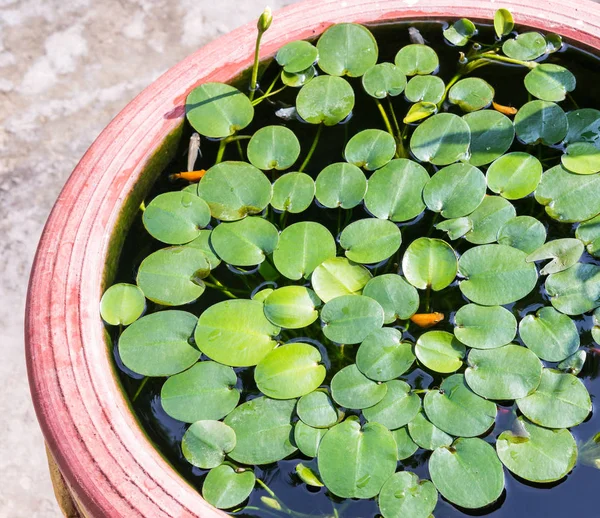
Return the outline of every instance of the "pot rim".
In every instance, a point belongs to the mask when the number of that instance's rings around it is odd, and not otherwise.
[[[218,517],[226,515],[210,506],[168,463],[152,445],[132,413],[118,382],[98,311],[111,239],[126,199],[138,182],[146,164],[162,142],[182,124],[186,93],[202,82],[231,80],[252,65],[256,26],[255,20],[214,41],[170,69],[129,103],[102,132],[70,175],[46,223],[33,264],[26,307],[25,338],[28,374],[35,410],[46,441],[66,481],[87,516],[102,517]],[[491,21],[497,7],[509,8],[519,24],[557,33],[584,47],[600,51],[600,6],[588,0],[566,3],[556,0],[506,0],[499,4],[492,0],[305,0],[274,13],[274,23],[262,39],[261,58],[273,56],[279,47],[292,40],[314,38],[334,22],[382,23],[400,20],[466,18]]]

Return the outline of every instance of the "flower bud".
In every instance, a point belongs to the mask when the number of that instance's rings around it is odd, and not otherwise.
[[[267,6],[261,15],[258,20],[257,26],[258,30],[262,33],[268,30],[272,22],[273,18],[271,9]]]

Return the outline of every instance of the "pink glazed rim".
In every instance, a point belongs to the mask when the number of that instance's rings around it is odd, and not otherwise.
[[[116,380],[98,311],[111,236],[126,200],[156,149],[182,123],[184,99],[189,91],[202,82],[230,80],[252,65],[256,22],[252,22],[207,45],[166,72],[126,106],[98,137],[71,175],[54,206],[43,233],[32,270],[26,312],[25,335],[29,380],[34,404],[45,439],[65,479],[87,517],[217,517],[226,515],[210,506],[158,453],[141,430]],[[273,25],[262,40],[261,57],[272,56],[281,45],[293,40],[315,37],[333,22],[381,23],[395,20],[468,18],[489,21],[498,7],[509,8],[519,24],[560,34],[584,47],[600,50],[600,6],[587,0],[564,2],[553,0],[506,0],[501,2],[474,0],[305,0],[275,13]]]

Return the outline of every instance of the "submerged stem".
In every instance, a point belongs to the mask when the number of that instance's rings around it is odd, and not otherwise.
[[[255,106],[258,104],[260,104],[263,100],[275,95],[280,92],[287,88],[287,85],[285,85],[280,88],[272,92],[268,92],[252,101],[252,105]]]
[[[301,172],[305,169],[309,162],[317,146],[322,131],[323,123],[319,124],[319,125],[313,141],[311,146],[305,159],[300,167],[298,171]]]
[[[132,402],[135,402],[138,397],[147,383],[149,379],[149,377],[144,377],[132,399]]]

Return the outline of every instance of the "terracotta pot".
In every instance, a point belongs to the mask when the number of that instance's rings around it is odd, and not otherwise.
[[[170,159],[181,131],[186,94],[195,86],[206,81],[228,81],[252,65],[256,23],[251,23],[209,44],[167,72],[132,101],[101,134],[73,172],[58,199],[42,235],[30,281],[25,330],[29,379],[38,419],[53,457],[83,514],[95,517],[143,517],[224,516],[212,508],[175,472],[146,439],[121,392],[99,314],[99,301],[104,288],[110,282],[129,219],[158,173]],[[332,23],[341,21],[371,23],[429,18],[445,19],[465,17],[489,21],[500,4],[478,0],[308,0],[279,11],[263,40],[262,57],[272,56],[280,46],[290,41],[317,36]],[[600,50],[600,6],[584,0],[565,2],[553,0],[504,0],[501,5],[511,10],[519,24],[557,33],[584,46]]]

